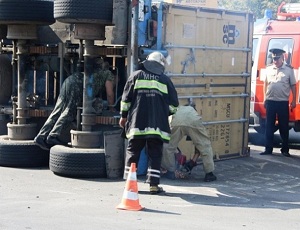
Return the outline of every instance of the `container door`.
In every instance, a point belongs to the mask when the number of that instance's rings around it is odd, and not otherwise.
[[[245,156],[249,154],[248,147],[248,132],[250,104],[250,92],[252,57],[253,15],[249,13],[228,11],[224,10],[209,8],[203,8],[185,7],[178,5],[165,5],[164,26],[165,47],[170,55],[173,63],[167,67],[167,73],[176,87],[181,105],[184,105],[191,101],[195,103],[198,113],[202,116],[203,122],[210,136],[215,157],[217,159]],[[180,148],[185,154],[184,145],[190,145],[188,140],[183,143]],[[192,154],[194,153],[190,150],[194,148],[189,148],[188,153]]]

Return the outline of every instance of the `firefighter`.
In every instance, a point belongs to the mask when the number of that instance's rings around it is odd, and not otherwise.
[[[179,106],[177,112],[172,116],[170,120],[171,134],[171,138],[169,144],[165,146],[163,154],[162,167],[167,170],[164,176],[170,179],[181,178],[185,178],[185,175],[180,173],[176,168],[175,157],[174,153],[176,152],[178,145],[180,141],[184,136],[188,136],[192,141],[195,146],[195,153],[191,160],[185,163],[184,167],[182,169],[183,172],[190,174],[192,170],[197,164],[197,160],[201,154],[202,159],[203,163],[203,167],[205,174],[204,181],[207,182],[214,181],[218,178],[213,174],[214,169],[213,152],[210,140],[206,130],[202,123],[202,119],[195,109],[193,105],[188,105],[184,106]]]
[[[126,179],[130,169],[131,163],[138,163],[141,151],[145,147],[149,159],[148,178],[147,180],[150,184],[150,194],[156,194],[164,191],[159,185],[161,161],[162,157],[163,143],[170,141],[170,129],[168,121],[168,116],[175,113],[179,104],[176,90],[172,82],[164,73],[165,66],[167,62],[166,58],[159,52],[155,51],[150,54],[142,64],[142,68],[132,73],[125,85],[121,101],[121,118],[118,124],[124,129],[124,133],[128,141],[128,146],[126,150],[126,154],[124,174],[124,179]]]
[[[275,48],[268,51],[272,53],[273,63],[266,68],[266,76],[263,89],[264,95],[264,106],[266,110],[266,120],[265,143],[265,151],[259,154],[262,155],[269,155],[273,153],[273,148],[274,128],[277,116],[280,135],[282,140],[282,145],[281,152],[283,156],[290,157],[288,144],[289,134],[289,107],[293,110],[296,106],[296,80],[294,74],[293,68],[285,63],[284,62],[284,55],[285,51],[281,49]],[[292,101],[289,106],[289,101],[290,91],[292,91]]]

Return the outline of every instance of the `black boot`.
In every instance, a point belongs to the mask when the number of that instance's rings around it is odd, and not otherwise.
[[[204,180],[205,182],[209,182],[214,181],[218,178],[211,172],[210,173],[206,173]]]
[[[67,145],[67,143],[63,142],[62,141],[57,138],[59,137],[49,136],[47,138],[47,142],[46,140],[47,144],[48,144],[52,146],[57,145]]]
[[[34,139],[34,143],[44,150],[49,150],[50,148],[50,147],[46,142],[44,138],[40,136],[36,136]]]
[[[150,184],[150,194],[152,194],[152,195],[160,193],[165,192],[162,187],[159,186],[155,184]]]

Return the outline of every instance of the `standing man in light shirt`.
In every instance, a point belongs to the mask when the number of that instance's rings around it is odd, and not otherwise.
[[[284,55],[285,51],[279,48],[275,48],[268,51],[272,53],[273,63],[266,68],[266,78],[264,84],[264,106],[266,109],[266,120],[265,143],[265,151],[259,154],[262,155],[269,155],[273,153],[273,148],[274,128],[277,116],[280,135],[282,140],[281,154],[290,158],[288,142],[289,138],[289,111],[296,107],[296,80],[294,74],[293,68],[285,63],[283,53]],[[290,92],[292,92],[292,100],[289,105],[289,100]]]

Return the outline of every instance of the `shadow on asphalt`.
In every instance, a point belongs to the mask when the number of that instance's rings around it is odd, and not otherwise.
[[[178,192],[166,192],[166,196],[175,196],[194,204],[235,207],[272,208],[283,210],[296,209],[300,209],[300,180],[299,176],[300,162],[300,156],[294,156],[290,158],[286,158],[280,154],[274,154],[271,156],[261,156],[256,153],[251,153],[249,157],[233,159],[222,161],[218,161],[214,164],[216,165],[215,174],[218,179],[213,182],[203,182],[204,173],[201,165],[195,167],[190,178],[182,180],[170,180],[163,178],[160,183],[177,187]]]
[[[142,211],[152,213],[168,214],[172,215],[176,215],[181,216],[181,213],[169,212],[165,211],[161,211],[154,209],[145,208],[140,211]]]
[[[184,200],[193,204],[207,205],[212,206],[238,207],[257,208],[278,209],[282,210],[299,209],[300,207],[299,201],[299,197],[288,197],[282,198],[281,192],[268,192],[268,197],[258,194],[254,191],[250,191],[236,192],[233,196],[232,192],[229,196],[225,191],[224,195],[218,188],[218,193],[217,197],[196,194],[182,193],[167,193],[166,196],[178,197]]]
[[[255,131],[251,129],[249,129],[249,144],[261,146],[264,146],[265,140],[265,138],[263,134],[260,134]],[[300,149],[300,133],[297,132],[297,133],[292,130],[289,134],[289,147],[292,149]],[[274,135],[274,147],[280,148],[281,144],[281,140],[279,132],[277,131]]]

